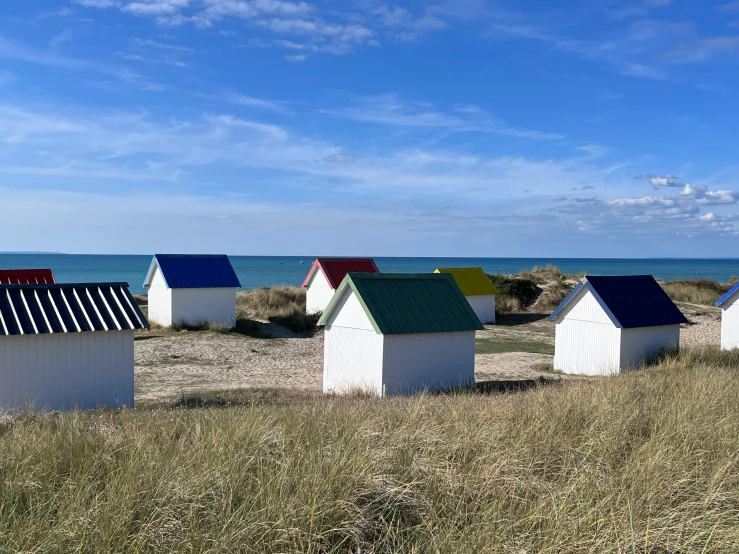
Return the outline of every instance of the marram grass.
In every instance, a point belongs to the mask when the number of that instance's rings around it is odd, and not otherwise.
[[[666,358],[659,366],[631,374],[504,395],[468,394],[389,399],[308,397],[295,403],[219,409],[166,410],[29,416],[0,427],[0,552],[144,552],[393,553],[732,553],[739,549],[739,355],[706,350]]]

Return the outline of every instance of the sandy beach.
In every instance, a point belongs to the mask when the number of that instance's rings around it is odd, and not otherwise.
[[[323,334],[321,330],[306,336],[299,335],[272,323],[258,322],[261,335],[270,338],[256,338],[232,333],[155,330],[138,333],[135,343],[135,359],[136,399],[144,401],[177,397],[186,393],[245,388],[279,388],[321,391],[323,356]],[[500,316],[496,325],[488,325],[485,330],[477,332],[476,376],[478,381],[527,379],[552,375],[546,371],[552,365],[554,340],[554,324],[548,321],[545,314],[520,313]],[[720,314],[709,309],[681,306],[691,323],[681,328],[681,346],[686,347],[720,344]],[[566,379],[574,378],[569,376],[557,376]]]

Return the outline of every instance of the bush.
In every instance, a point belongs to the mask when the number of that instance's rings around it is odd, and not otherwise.
[[[515,277],[508,277],[501,274],[487,275],[491,281],[498,289],[499,293],[496,297],[496,304],[497,310],[501,313],[507,313],[511,311],[517,311],[527,306],[540,294],[541,290],[533,280],[525,278]]]

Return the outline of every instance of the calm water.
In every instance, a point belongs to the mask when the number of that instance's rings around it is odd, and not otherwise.
[[[568,273],[584,272],[601,275],[616,274],[651,274],[662,279],[687,278],[701,276],[727,282],[733,275],[739,275],[739,259],[618,259],[516,258],[376,258],[379,269],[384,272],[431,272],[437,267],[479,266],[489,273],[515,273],[522,269],[529,269],[551,263]],[[0,269],[26,268],[35,267],[52,269],[58,282],[128,282],[133,293],[143,292],[143,282],[151,261],[151,256],[79,255],[47,254],[0,254]],[[244,288],[251,288],[281,284],[300,285],[312,261],[313,257],[258,257],[232,256],[231,261]]]

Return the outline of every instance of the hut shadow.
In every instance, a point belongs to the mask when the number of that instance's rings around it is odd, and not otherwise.
[[[499,380],[479,381],[465,390],[478,394],[494,394],[516,392],[522,392],[535,389],[541,387],[559,384],[563,381],[558,378],[552,378],[541,376],[537,378],[512,380]]]
[[[496,326],[518,326],[528,324],[548,318],[550,314],[532,313],[517,313],[515,314],[501,314],[496,317]]]

